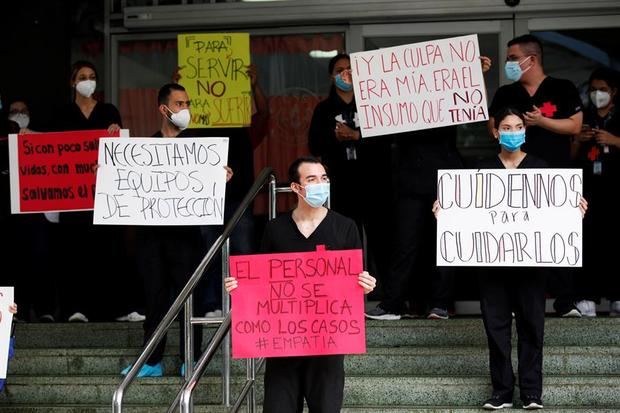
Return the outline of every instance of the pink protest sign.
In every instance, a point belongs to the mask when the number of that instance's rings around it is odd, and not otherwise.
[[[234,358],[277,357],[340,354],[358,354],[366,352],[363,289],[358,283],[358,275],[363,271],[362,250],[329,251],[320,246],[313,252],[234,256],[230,258],[230,272],[238,281],[238,288],[232,291],[232,349]]]

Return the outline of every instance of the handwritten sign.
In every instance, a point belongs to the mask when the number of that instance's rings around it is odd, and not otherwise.
[[[232,349],[234,358],[270,357],[365,353],[365,333],[363,292],[357,281],[362,269],[362,250],[327,251],[319,246],[316,252],[235,256],[230,258],[230,274],[238,279],[238,288],[232,292]]]
[[[14,303],[14,287],[0,287],[0,379],[6,379],[8,362],[8,356],[11,328],[12,326],[13,314],[8,311],[9,306]]]
[[[482,73],[477,35],[456,37],[350,54],[353,74],[353,84],[362,136],[367,137],[488,120],[485,86]]]
[[[223,221],[226,180],[226,170],[228,151],[228,138],[132,138],[128,139],[101,139],[100,144],[94,217],[94,224],[149,225],[221,225]]]
[[[242,127],[251,125],[252,104],[250,80],[247,74],[247,67],[250,63],[249,33],[210,33],[208,34],[178,34],[178,63],[181,76],[180,83],[185,87],[192,102],[192,122],[190,126],[194,128]]]
[[[490,169],[486,170],[438,170],[438,200],[441,208],[438,215],[437,230],[437,266],[537,266],[580,267],[582,263],[582,217],[578,206],[582,195],[582,171],[578,169],[525,169],[521,170]]]
[[[17,135],[13,134],[9,136],[9,146],[11,205],[12,213],[25,213],[88,210],[93,210],[96,174],[94,167],[97,163],[98,142],[100,137],[119,136],[119,132],[110,136],[106,130],[89,130],[87,131],[78,131]],[[128,130],[120,130],[120,136],[128,136]]]

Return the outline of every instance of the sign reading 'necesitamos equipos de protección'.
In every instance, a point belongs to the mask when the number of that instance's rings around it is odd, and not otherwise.
[[[219,225],[223,224],[226,182],[226,170],[229,138],[155,138],[101,139],[95,199],[94,224],[133,225]]]

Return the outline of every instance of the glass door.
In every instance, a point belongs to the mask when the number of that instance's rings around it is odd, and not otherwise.
[[[527,28],[524,32],[529,32],[539,38],[543,44],[545,73],[551,76],[571,80],[577,87],[580,92],[584,104],[589,104],[587,97],[588,79],[593,70],[599,67],[608,67],[620,71],[620,51],[617,40],[620,36],[620,15],[601,16],[564,17],[548,18],[529,18],[521,27]]]

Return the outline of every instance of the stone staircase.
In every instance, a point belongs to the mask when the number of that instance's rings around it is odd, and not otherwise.
[[[356,413],[377,412],[389,413],[418,412],[480,412],[479,406],[490,394],[486,343],[481,320],[477,318],[458,318],[446,321],[424,320],[367,322],[368,354],[361,356],[348,356],[346,363],[347,375],[344,412]],[[119,371],[139,355],[142,338],[141,324],[129,323],[90,323],[86,324],[18,324],[16,332],[16,357],[11,363],[6,390],[0,397],[0,412],[31,413],[68,413],[111,412],[112,394],[120,382]],[[544,362],[545,385],[544,398],[546,412],[620,412],[620,319],[548,319],[546,323],[546,342]],[[178,332],[174,329],[168,337],[168,352],[164,360],[167,377],[140,379],[126,392],[126,413],[164,412],[181,384],[177,351]],[[195,393],[195,412],[226,412],[220,404],[221,386],[217,373],[220,362],[218,358]],[[234,398],[245,380],[245,362],[234,361],[232,386]],[[262,381],[258,387],[259,401],[262,396]]]

